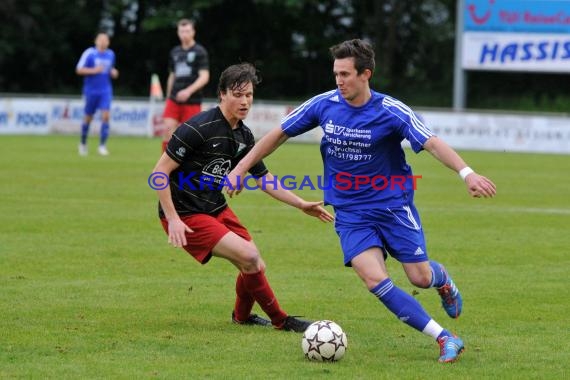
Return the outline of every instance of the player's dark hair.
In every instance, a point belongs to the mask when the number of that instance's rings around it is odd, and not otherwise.
[[[366,68],[374,72],[375,66],[375,53],[370,43],[360,39],[354,39],[352,40],[348,40],[333,46],[329,50],[333,58],[335,59],[354,58],[354,63],[358,74],[361,74]]]
[[[184,19],[180,19],[177,23],[177,27],[189,25],[192,25],[192,27],[195,27],[195,22],[193,19],[183,18]]]
[[[217,91],[219,97],[221,93],[224,93],[228,90],[234,90],[239,89],[251,82],[254,88],[261,82],[261,80],[255,67],[251,64],[246,62],[230,66],[225,69],[220,76]]]

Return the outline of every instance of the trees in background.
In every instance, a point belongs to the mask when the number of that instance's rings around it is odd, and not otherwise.
[[[392,94],[413,105],[447,107],[451,106],[455,28],[455,0],[318,0],[80,0],[73,2],[62,0],[3,0],[0,5],[0,92],[64,94],[79,94],[82,80],[75,75],[74,68],[81,52],[92,43],[98,29],[110,31],[121,77],[114,87],[118,96],[147,96],[151,73],[158,73],[164,83],[167,73],[168,51],[179,42],[176,33],[176,21],[184,16],[197,20],[197,40],[208,48],[210,54],[212,79],[206,90],[206,96],[215,97],[216,80],[222,69],[231,64],[243,61],[253,62],[260,70],[263,79],[256,96],[263,99],[296,100],[335,87],[328,47],[348,38],[366,38],[374,44],[377,55],[377,69],[373,79],[373,88]],[[533,107],[544,110],[565,106],[564,88],[570,83],[569,75],[503,74],[478,72],[469,74],[470,82],[468,98],[470,107],[528,108]]]

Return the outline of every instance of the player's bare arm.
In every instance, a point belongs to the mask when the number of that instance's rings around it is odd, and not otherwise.
[[[184,102],[188,100],[192,94],[198,91],[204,87],[209,81],[210,73],[209,75],[209,70],[199,70],[198,77],[191,85],[180,91],[176,95],[176,100],[180,102]]]
[[[173,85],[175,78],[175,76],[173,72],[169,72],[168,78],[167,79],[166,90],[166,94],[170,95],[172,91]]]
[[[168,242],[175,247],[181,247],[187,244],[186,236],[186,232],[194,232],[185,224],[184,224],[177,213],[173,203],[170,188],[170,184],[163,189],[156,190],[165,216],[168,222]],[[176,169],[179,165],[165,153],[163,153],[153,170],[154,173],[158,172],[163,173],[169,176],[172,171]]]
[[[95,75],[100,73],[104,71],[105,67],[102,65],[98,65],[100,66],[92,67],[83,67],[76,69],[76,74],[79,75],[83,76],[90,75]]]
[[[465,162],[453,148],[436,136],[431,136],[426,142],[423,147],[438,160],[446,166],[460,174],[464,178],[469,194],[474,197],[493,197],[496,193],[496,186],[491,180],[471,170]]]
[[[324,222],[330,222],[334,221],[334,217],[323,207],[324,201],[315,201],[313,202],[305,200],[289,190],[279,186],[279,181],[275,180],[274,176],[270,172],[263,177],[257,179],[256,182],[259,188],[274,198],[282,202],[299,209],[308,215],[315,217]]]
[[[256,143],[252,150],[245,156],[227,176],[227,180],[230,185],[226,190],[227,194],[231,197],[240,193],[243,185],[241,182],[245,177],[246,172],[256,163],[271,153],[287,140],[288,136],[284,133],[280,127],[276,127],[270,131]]]

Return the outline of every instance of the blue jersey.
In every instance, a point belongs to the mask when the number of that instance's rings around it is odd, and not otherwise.
[[[110,72],[115,65],[115,54],[110,48],[102,52],[98,50],[94,47],[90,47],[83,52],[76,67],[77,69],[86,67],[89,68],[93,68],[101,65],[104,66],[103,72],[97,74],[84,76],[84,82],[83,91],[84,95],[103,94],[112,94],[112,88]]]
[[[281,127],[284,133],[290,137],[301,134],[318,126],[322,128],[324,135],[321,141],[321,153],[324,165],[324,202],[340,209],[359,209],[382,208],[407,204],[413,201],[413,192],[417,184],[410,167],[407,163],[401,144],[403,140],[407,139],[416,153],[423,149],[423,145],[433,134],[407,105],[389,96],[371,91],[372,96],[366,104],[360,107],[355,107],[347,103],[336,89],[313,97],[298,107],[283,119]]]

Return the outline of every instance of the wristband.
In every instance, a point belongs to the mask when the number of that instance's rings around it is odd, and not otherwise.
[[[474,170],[467,166],[459,171],[459,175],[462,179],[464,181],[469,174],[474,173]]]

